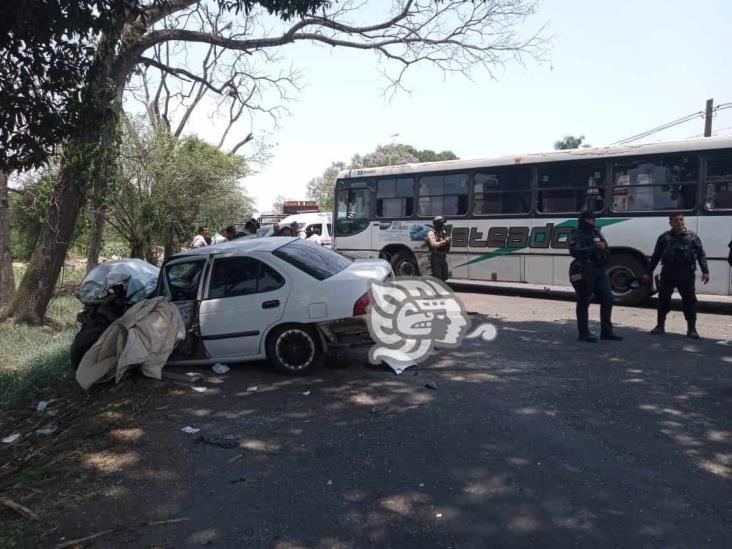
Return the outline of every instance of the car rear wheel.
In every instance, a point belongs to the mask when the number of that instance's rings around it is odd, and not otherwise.
[[[609,259],[607,271],[610,281],[611,288],[615,303],[621,305],[632,306],[637,305],[644,301],[649,295],[649,285],[641,283],[637,288],[631,287],[631,282],[642,277],[645,272],[644,264],[638,259],[629,255],[616,255],[612,254]]]
[[[324,351],[315,330],[308,326],[298,325],[288,325],[275,328],[267,339],[267,357],[271,364],[282,373],[295,376],[307,374],[321,365],[324,357]]]

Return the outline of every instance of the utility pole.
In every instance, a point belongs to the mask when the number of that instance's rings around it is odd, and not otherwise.
[[[704,133],[704,137],[710,137],[712,134],[712,123],[713,103],[713,99],[709,99],[706,101],[705,124]]]

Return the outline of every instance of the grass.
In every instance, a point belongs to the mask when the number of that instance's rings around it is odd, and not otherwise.
[[[48,398],[49,393],[57,394],[61,390],[67,392],[70,387],[74,387],[73,372],[69,364],[68,351],[76,330],[75,318],[77,313],[81,308],[81,303],[74,297],[59,297],[52,302],[47,315],[52,326],[31,326],[9,323],[0,323],[0,410],[7,410],[26,404],[28,400],[34,397]]]

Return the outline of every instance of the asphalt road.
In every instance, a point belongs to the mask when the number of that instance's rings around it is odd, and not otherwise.
[[[732,347],[715,343],[732,336],[732,318],[728,314],[700,314],[701,341],[685,339],[679,312],[669,320],[670,334],[660,339],[647,334],[656,315],[653,310],[616,308],[615,319],[624,342],[577,343],[571,302],[500,295],[460,293],[475,323],[490,320],[499,330],[494,342],[466,342],[459,350],[441,351],[425,363],[397,377],[388,369],[367,365],[365,351],[346,351],[332,357],[329,366],[310,378],[284,379],[260,364],[236,366],[218,382],[200,381],[206,392],[197,393],[186,383],[168,385],[135,421],[112,431],[106,459],[90,460],[90,467],[105,468],[106,492],[90,504],[70,510],[64,525],[53,534],[53,543],[119,527],[117,533],[98,538],[97,547],[381,547],[407,548],[448,547],[728,547],[732,529]],[[180,431],[189,424],[210,439],[232,437],[234,448],[217,447]],[[179,518],[191,520],[134,528],[128,526]],[[599,314],[593,305],[591,316],[595,326]]]

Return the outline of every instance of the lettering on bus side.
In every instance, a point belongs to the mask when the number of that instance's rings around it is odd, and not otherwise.
[[[512,248],[563,249],[568,249],[568,238],[574,228],[568,227],[561,227],[555,228],[553,223],[547,223],[544,227],[512,226],[497,226],[491,227],[486,234],[477,227],[454,227],[450,225],[446,226],[446,230],[452,237],[452,248],[462,248],[466,247],[475,248],[485,247],[490,248],[500,248],[505,247]]]

